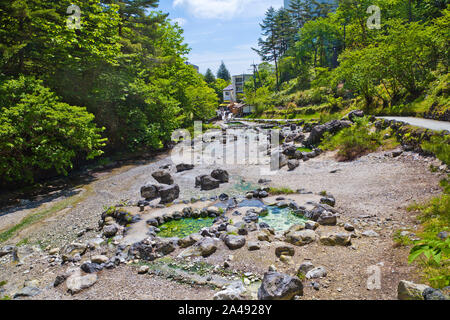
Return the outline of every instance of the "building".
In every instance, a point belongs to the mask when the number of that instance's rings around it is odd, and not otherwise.
[[[223,98],[224,102],[229,102],[236,101],[234,94],[234,91],[233,86],[231,83],[230,85],[223,89]]]
[[[250,74],[241,74],[243,75],[238,75],[232,76],[232,84],[234,92],[234,96],[236,100],[239,99],[240,96],[244,94],[244,83],[249,80],[254,76]]]
[[[223,93],[224,101],[231,102],[237,102],[244,93],[244,83],[249,80],[254,76],[250,74],[241,74],[243,75],[238,75],[232,76],[232,84],[223,89]]]

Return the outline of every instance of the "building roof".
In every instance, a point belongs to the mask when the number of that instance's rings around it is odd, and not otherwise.
[[[230,85],[223,89],[223,91],[232,91],[233,89],[233,85],[230,84]]]

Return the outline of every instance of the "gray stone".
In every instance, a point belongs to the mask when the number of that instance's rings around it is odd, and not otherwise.
[[[38,295],[41,291],[39,288],[35,287],[26,286],[16,293],[14,295],[14,299],[20,297],[32,297]]]
[[[182,163],[177,165],[176,164],[176,168],[177,172],[181,172],[189,170],[191,170],[195,167],[194,166],[193,164],[188,164]]]
[[[280,257],[281,255],[290,256],[294,256],[295,252],[295,249],[292,247],[284,245],[283,245],[275,248],[275,253],[277,257]]]
[[[398,290],[398,299],[401,300],[424,300],[424,298],[423,294],[426,289],[430,288],[429,286],[422,284],[416,284],[412,282],[404,280],[399,281]]]
[[[327,225],[332,226],[336,225],[337,221],[337,216],[330,212],[326,211],[319,216],[319,217],[317,221],[320,225]]]
[[[301,281],[297,277],[293,277],[286,274],[279,273],[274,271],[270,271],[265,273],[262,282],[261,286],[258,290],[258,300],[291,300],[295,296],[299,296],[303,295],[303,286]]]
[[[164,170],[160,170],[152,173],[152,177],[159,183],[168,185],[172,185],[174,182],[174,181],[169,172]]]
[[[441,290],[436,289],[432,288],[426,288],[422,293],[424,300],[448,300],[448,297],[447,297],[443,294]]]
[[[261,248],[259,243],[254,241],[250,241],[249,243],[248,241],[248,249],[249,251],[253,251],[260,250],[260,248]]]
[[[303,274],[306,275],[310,270],[314,269],[314,265],[309,261],[305,261],[299,266],[298,271],[298,272]]]
[[[227,171],[220,169],[216,169],[211,172],[211,177],[219,181],[221,182],[219,183],[225,183],[229,182],[229,175]]]
[[[8,254],[11,254],[14,250],[15,247],[10,245],[6,246],[5,246],[1,248],[0,249],[0,257],[2,257]]]
[[[316,240],[317,236],[315,232],[312,230],[302,230],[300,231],[296,231],[287,233],[285,237],[285,241],[292,244],[299,246],[302,246],[310,243]]]
[[[244,236],[234,235],[227,235],[224,240],[225,243],[229,249],[234,250],[238,249],[244,246],[246,242],[245,238]]]
[[[310,270],[306,273],[306,278],[309,279],[313,279],[322,278],[326,276],[327,275],[327,271],[326,270],[323,266],[320,266]]]
[[[355,228],[353,227],[354,226],[348,223],[347,222],[344,226],[344,228],[345,230],[351,232],[352,230],[353,232]]]
[[[212,238],[208,237],[204,237],[199,241],[195,244],[189,248],[188,248],[179,254],[179,257],[182,258],[193,256],[201,256],[205,257],[209,256],[214,253],[217,249],[217,241]]]
[[[71,294],[75,294],[80,292],[83,290],[88,288],[92,286],[96,283],[98,278],[96,274],[89,274],[82,276],[81,277],[80,273],[75,273],[67,279],[66,283],[68,290]]]
[[[107,256],[103,255],[96,255],[91,258],[91,262],[99,264],[105,263],[109,260]]]
[[[289,160],[287,163],[288,168],[291,172],[292,171],[298,167],[300,163],[299,160],[293,159],[294,160]]]
[[[207,176],[202,176],[200,182],[201,180],[200,184],[201,190],[212,190],[220,187],[220,181],[210,176],[206,175]]]
[[[177,184],[173,184],[173,185],[162,186],[159,190],[160,198],[161,196],[160,204],[167,204],[172,202],[179,197],[180,190],[178,185]]]
[[[379,234],[376,232],[372,230],[369,230],[362,232],[362,235],[368,237],[379,237]]]
[[[118,231],[118,226],[115,224],[111,224],[113,225],[108,225],[103,228],[103,236],[107,237],[108,238],[114,237],[117,233]]]
[[[141,194],[142,197],[148,200],[152,200],[158,198],[159,196],[159,186],[154,184],[147,184],[143,186],[142,186],[140,190]]]

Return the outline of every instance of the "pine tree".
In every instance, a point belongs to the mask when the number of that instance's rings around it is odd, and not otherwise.
[[[217,73],[217,78],[218,78],[222,79],[226,81],[230,81],[231,79],[231,78],[230,74],[225,65],[223,61],[222,62]]]
[[[262,23],[260,26],[262,30],[262,35],[266,38],[259,38],[258,41],[259,50],[254,48],[251,48],[258,53],[263,61],[268,62],[274,62],[275,64],[276,84],[277,90],[279,86],[279,82],[278,61],[281,55],[280,52],[280,48],[278,38],[279,34],[277,26],[277,14],[276,10],[271,6],[267,11]]]
[[[206,83],[210,84],[215,82],[215,80],[216,80],[214,75],[211,70],[211,69],[208,68],[205,74],[204,78]]]

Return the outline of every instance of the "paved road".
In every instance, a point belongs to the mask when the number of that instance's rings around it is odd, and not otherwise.
[[[438,131],[440,131],[445,130],[450,131],[450,122],[433,120],[420,118],[410,117],[398,117],[392,116],[394,117],[377,117],[385,119],[400,121],[416,126],[433,130]]]

